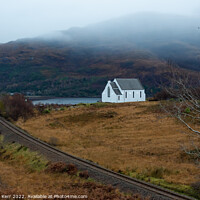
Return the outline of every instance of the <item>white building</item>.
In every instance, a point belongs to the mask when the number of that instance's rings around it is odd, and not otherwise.
[[[102,102],[111,102],[113,103],[130,102],[144,101],[146,100],[146,96],[145,91],[142,85],[138,79],[129,79],[117,78],[112,81],[108,81],[107,85],[106,85],[104,90],[102,94]]]

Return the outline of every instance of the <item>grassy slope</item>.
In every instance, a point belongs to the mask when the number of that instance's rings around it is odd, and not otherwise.
[[[110,186],[106,186],[98,184],[91,180],[86,180],[82,179],[75,175],[69,175],[66,173],[57,173],[47,172],[43,171],[48,167],[48,161],[34,152],[30,152],[28,149],[17,144],[4,144],[0,142],[1,147],[0,152],[0,195],[4,194],[5,195],[34,195],[38,194],[47,195],[86,195],[89,197],[86,199],[113,199],[138,200],[142,200],[137,194],[133,197],[122,194],[118,191],[114,189]]]
[[[180,132],[186,132],[187,129],[173,119],[168,117],[158,110],[158,102],[145,102],[143,103],[109,104],[99,104],[80,106],[62,111],[53,111],[49,114],[36,117],[24,122],[18,120],[17,125],[18,125],[40,139],[50,143],[54,140],[55,145],[62,150],[83,158],[90,160],[113,170],[121,172],[131,176],[146,180],[179,191],[185,191],[190,190],[189,185],[197,180],[197,175],[200,171],[188,157],[181,151],[181,144],[187,144],[188,137]]]

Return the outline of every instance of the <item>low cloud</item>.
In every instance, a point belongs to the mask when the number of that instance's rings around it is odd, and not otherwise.
[[[193,15],[198,14],[197,9],[200,9],[200,4],[199,0],[159,0],[88,0],[50,0],[19,0],[15,1],[11,0],[0,0],[1,5],[0,20],[1,29],[0,36],[0,42],[6,42],[20,38],[27,37],[35,37],[39,35],[58,30],[65,30],[76,25],[82,27],[94,23],[114,18],[133,13],[149,11],[165,13],[169,13],[187,15]]]

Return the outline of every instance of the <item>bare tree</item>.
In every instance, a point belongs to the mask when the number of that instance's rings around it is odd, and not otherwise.
[[[197,163],[200,164],[200,125],[200,110],[200,82],[197,76],[192,76],[185,72],[177,66],[171,63],[168,63],[170,69],[169,86],[163,89],[170,95],[174,97],[174,100],[169,101],[161,103],[162,108],[168,113],[172,116],[176,118],[188,128],[188,130],[185,134],[189,135],[190,145],[188,146],[182,145],[183,150],[189,155],[196,159]]]
[[[13,119],[14,121],[18,120],[19,117],[22,117],[25,121],[29,117],[34,115],[34,107],[31,101],[27,99],[21,94],[20,94],[17,93],[12,96],[10,95],[4,95],[0,96],[0,115],[4,117]]]

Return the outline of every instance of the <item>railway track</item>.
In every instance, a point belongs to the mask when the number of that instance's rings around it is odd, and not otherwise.
[[[77,157],[61,151],[38,139],[32,136],[26,132],[15,126],[11,123],[0,117],[0,131],[4,136],[6,141],[12,142],[16,142],[28,147],[33,150],[35,150],[44,155],[49,159],[53,161],[62,161],[68,163],[72,163],[76,165],[80,170],[88,170],[90,177],[102,183],[106,184],[110,184],[120,189],[121,191],[128,192],[138,193],[146,197],[150,197],[150,199],[157,200],[157,199],[162,200],[194,200],[194,198],[188,197],[162,188],[149,183],[132,178],[112,171],[98,165],[94,163]]]

